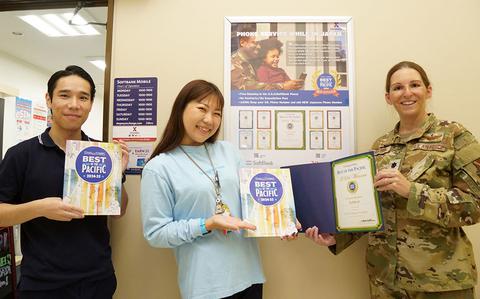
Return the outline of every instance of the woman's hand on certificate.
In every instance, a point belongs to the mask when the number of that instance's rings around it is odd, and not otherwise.
[[[205,220],[205,228],[209,231],[213,230],[232,231],[237,231],[243,229],[256,230],[256,226],[247,222],[242,220],[239,218],[227,215],[217,214]]]
[[[295,224],[297,231],[297,232],[294,233],[289,235],[283,236],[282,235],[281,240],[288,240],[286,241],[296,240],[298,238],[298,230],[299,232],[302,228],[301,223],[297,220],[299,219],[295,219],[296,223]]]
[[[329,246],[334,245],[336,244],[336,240],[334,236],[334,235],[327,233],[319,233],[318,228],[315,226],[308,228],[305,232],[305,236],[310,239],[317,244],[323,246]]]
[[[378,171],[374,179],[374,186],[377,190],[382,192],[385,191],[392,191],[396,193],[405,198],[408,198],[411,186],[411,182],[407,180],[408,179],[397,170],[395,169],[383,169]]]

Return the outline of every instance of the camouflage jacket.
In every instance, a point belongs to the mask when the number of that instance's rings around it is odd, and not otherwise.
[[[283,89],[283,83],[268,83],[258,82],[255,70],[251,63],[238,51],[237,51],[232,54],[231,59],[231,90],[272,90],[276,89],[279,90]]]
[[[385,230],[368,234],[367,267],[370,279],[380,281],[386,284],[408,290],[434,292],[471,288],[475,286],[477,275],[472,246],[461,226],[474,224],[480,221],[480,146],[471,133],[458,123],[438,120],[430,113],[420,130],[404,139],[398,133],[398,123],[394,130],[379,138],[373,145],[378,169],[389,168],[397,168],[412,183],[408,199],[400,196],[393,192],[382,192],[381,196]],[[337,235],[336,253],[340,252],[361,236],[358,234]]]

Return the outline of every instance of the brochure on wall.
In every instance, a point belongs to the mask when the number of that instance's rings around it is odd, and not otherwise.
[[[121,210],[122,176],[122,170],[121,159],[122,155],[120,145],[112,143],[108,143],[68,140],[66,146],[63,199],[64,201],[82,208],[86,215],[120,215]]]
[[[15,109],[16,129],[16,135],[17,143],[28,139],[32,136],[32,101],[27,99],[16,97]]]
[[[157,136],[157,77],[143,77],[141,78],[116,78],[114,81],[113,133],[113,140],[123,140],[128,143],[130,149],[129,162],[126,172],[128,174],[140,174],[147,159],[150,155],[153,149]]]
[[[239,172],[240,178],[241,199],[242,213],[242,218],[248,222],[254,224],[257,228],[255,231],[245,230],[245,236],[250,237],[262,237],[283,236],[290,235],[297,232],[296,225],[295,207],[292,190],[292,186],[290,178],[290,171],[287,169],[265,169],[243,168]]]
[[[44,132],[47,127],[47,112],[48,108],[44,105],[37,103],[36,103],[33,108],[32,127],[32,135],[35,136],[39,135]]]
[[[383,222],[380,202],[378,193],[373,186],[373,181],[376,170],[373,152],[368,152],[339,159],[326,163],[315,163],[287,166],[291,173],[297,218],[305,229],[310,227],[317,226],[320,232],[331,233],[371,231],[383,230]]]
[[[353,154],[355,141],[354,122],[353,34],[351,17],[225,17],[225,24],[225,118],[225,138],[235,144],[242,154],[248,166],[261,168],[312,162],[327,162],[344,156]]]
[[[131,174],[141,174],[142,170],[150,156],[153,151],[155,145],[155,141],[149,142],[136,142],[128,141],[129,151],[129,158],[128,167],[126,173]]]

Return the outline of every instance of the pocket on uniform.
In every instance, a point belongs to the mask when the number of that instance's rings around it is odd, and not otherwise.
[[[466,165],[460,170],[459,175],[462,180],[467,184],[470,190],[475,196],[480,197],[480,178],[477,174],[477,168],[476,166],[472,164],[467,164],[469,165]]]
[[[425,156],[421,160],[414,164],[407,176],[408,181],[415,181],[421,176],[432,166],[435,161],[435,159],[433,155],[429,154]]]
[[[387,147],[382,147],[374,151],[374,155],[377,156],[381,156],[390,152],[391,150],[391,146],[385,146]]]
[[[387,147],[382,147],[377,149],[374,151],[376,166],[377,170],[379,170],[385,168],[390,168],[389,164],[392,158],[391,155],[392,147],[390,146],[385,146]]]

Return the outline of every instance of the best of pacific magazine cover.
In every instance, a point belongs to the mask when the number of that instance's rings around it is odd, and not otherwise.
[[[255,231],[245,230],[245,236],[250,237],[264,237],[283,236],[290,235],[297,232],[296,225],[296,217],[294,200],[289,169],[265,169],[243,168],[240,171],[240,183],[241,195],[242,219],[257,226]]]
[[[66,202],[82,208],[84,211],[85,215],[120,215],[121,205],[121,185],[122,171],[121,162],[122,154],[120,144],[86,141],[68,140],[66,146],[66,152],[64,178],[63,200]]]

